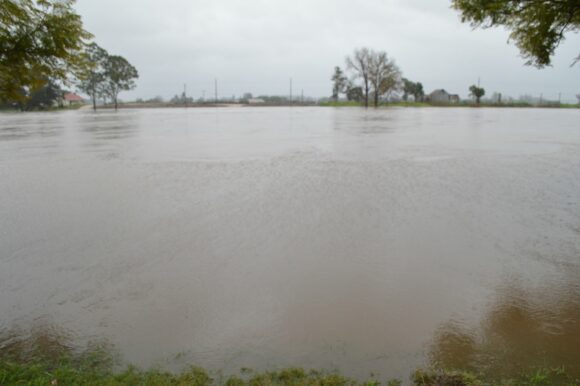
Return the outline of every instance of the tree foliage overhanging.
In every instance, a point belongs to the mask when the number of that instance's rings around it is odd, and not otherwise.
[[[73,9],[74,0],[0,0],[0,100],[9,101],[23,101],[32,91],[42,88],[49,78],[66,82],[69,75],[76,73],[86,64],[82,53],[85,42],[93,36],[83,29],[81,17]]]
[[[579,0],[452,0],[452,7],[461,12],[461,18],[463,22],[469,22],[472,26],[487,28],[497,26],[503,26],[511,31],[510,37],[518,47],[527,64],[542,68],[551,64],[551,58],[559,44],[564,40],[566,33],[580,30],[580,5]],[[576,60],[580,60],[580,55]]]

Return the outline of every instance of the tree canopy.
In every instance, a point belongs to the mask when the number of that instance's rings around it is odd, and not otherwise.
[[[88,60],[88,63],[80,74],[78,86],[80,90],[90,95],[93,103],[93,109],[96,110],[96,102],[98,97],[107,97],[112,100],[116,110],[118,105],[118,96],[120,92],[135,88],[135,81],[138,77],[138,72],[136,68],[127,61],[124,57],[116,55],[111,55],[104,49],[99,46],[94,42],[86,46],[85,55]]]
[[[344,74],[340,67],[336,66],[334,73],[331,79],[333,82],[332,98],[337,101],[339,97],[339,94],[345,92],[346,87],[347,83],[347,79]]]
[[[463,22],[469,22],[472,26],[486,28],[498,26],[503,26],[511,31],[510,37],[518,47],[527,64],[542,68],[551,64],[551,59],[557,47],[564,39],[566,33],[580,30],[580,9],[579,0],[452,0],[452,7],[461,12],[461,18]],[[579,61],[580,55],[575,61]]]
[[[82,52],[85,43],[92,35],[83,29],[81,18],[72,7],[76,0],[0,0],[0,100],[22,101],[34,91],[43,87],[49,79],[66,81],[69,74],[78,72],[85,64]]]
[[[78,86],[80,90],[90,95],[93,105],[93,109],[96,110],[96,105],[97,97],[103,93],[103,87],[105,79],[105,63],[108,57],[109,53],[95,43],[90,43],[86,48],[85,53],[88,63],[84,70],[81,73],[79,77],[80,82],[79,82]]]
[[[476,103],[479,104],[481,99],[481,97],[485,95],[485,89],[475,85],[473,85],[469,87],[470,95],[476,98]]]
[[[414,95],[415,102],[419,102],[423,100],[424,95],[424,91],[422,83],[418,82],[413,82],[408,79],[404,78],[402,79],[403,85],[403,101],[407,101],[409,95]]]
[[[138,72],[136,68],[129,63],[126,59],[121,56],[113,55],[108,55],[104,62],[104,70],[105,78],[103,86],[103,92],[113,100],[116,110],[118,103],[118,94],[122,91],[130,90],[136,87],[135,81],[138,77]]]
[[[346,58],[347,69],[353,73],[354,78],[362,80],[361,88],[365,107],[368,107],[369,101],[369,95],[372,91],[374,106],[378,106],[379,100],[382,96],[399,89],[401,82],[401,73],[393,59],[389,58],[386,52],[382,51],[375,51],[366,47],[355,50],[352,56]]]

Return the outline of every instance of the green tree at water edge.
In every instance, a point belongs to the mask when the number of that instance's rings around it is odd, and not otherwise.
[[[362,88],[353,84],[349,82],[346,87],[346,93],[347,99],[348,101],[363,102],[364,98],[364,96]]]
[[[551,64],[551,58],[559,45],[565,38],[566,33],[580,31],[580,5],[578,0],[452,0],[452,7],[461,13],[461,21],[470,23],[474,27],[491,28],[489,27],[503,26],[511,31],[510,36],[520,50],[521,55],[526,59],[526,64],[542,68]],[[577,63],[580,59],[580,54],[573,63]]]
[[[476,99],[476,103],[479,104],[480,104],[481,96],[482,98],[485,94],[485,89],[477,86],[475,85],[473,85],[469,87],[470,95]]]
[[[137,69],[124,58],[116,55],[108,55],[104,63],[104,72],[105,80],[103,84],[103,93],[110,97],[114,104],[115,110],[118,108],[118,96],[121,91],[125,91],[133,89],[136,87],[135,80],[139,77]]]
[[[105,72],[105,64],[109,55],[106,51],[95,43],[90,43],[85,50],[85,57],[87,61],[87,65],[81,73],[79,77],[79,89],[87,94],[91,97],[93,108],[96,112],[96,104],[97,98],[104,92]]]
[[[83,29],[81,18],[73,9],[74,0],[0,0],[0,101],[23,102],[36,90],[41,89],[50,80],[68,82],[70,74],[77,74],[86,65],[82,53],[85,42],[93,36]]]
[[[331,79],[333,83],[332,97],[334,101],[338,101],[339,97],[339,94],[345,92],[346,87],[347,83],[347,79],[344,75],[343,71],[340,67],[336,66],[333,75]]]
[[[418,82],[413,82],[408,79],[404,78],[402,79],[403,85],[403,90],[402,88],[403,93],[402,97],[405,102],[408,101],[409,94],[414,96],[416,102],[421,102],[424,97],[424,91],[422,83]]]
[[[43,87],[32,92],[26,103],[22,106],[24,110],[45,109],[51,108],[58,102],[60,102],[63,94],[63,90],[52,80],[48,79]]]

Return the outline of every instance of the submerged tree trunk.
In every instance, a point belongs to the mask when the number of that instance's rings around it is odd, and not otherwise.
[[[365,80],[364,88],[365,90],[365,95],[364,97],[365,101],[365,107],[368,108],[369,104],[369,89],[368,80]]]

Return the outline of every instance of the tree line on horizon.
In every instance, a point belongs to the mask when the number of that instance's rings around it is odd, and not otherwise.
[[[404,102],[408,101],[409,96],[413,96],[415,102],[422,102],[426,99],[422,83],[412,81],[403,77],[400,69],[385,51],[376,51],[366,47],[354,49],[352,56],[347,56],[345,61],[348,74],[344,72],[339,66],[335,67],[331,79],[333,83],[332,92],[332,99],[337,102],[341,94],[345,94],[348,101],[361,102],[365,107],[369,107],[369,99],[372,99],[373,107],[378,107],[381,98],[398,92],[402,93],[401,97]],[[475,99],[476,104],[480,104],[481,97],[485,95],[485,89],[472,84],[469,88],[470,95]]]
[[[112,99],[116,107],[119,93],[134,88],[139,73],[126,59],[116,55],[110,55],[90,40],[94,37],[83,28],[81,17],[73,10],[74,0],[0,0],[0,104],[10,103],[20,105],[52,98],[55,94],[62,93],[62,87],[76,85],[90,94],[95,109],[97,97]],[[577,0],[544,0],[540,1],[522,0],[450,0],[452,8],[459,11],[462,21],[470,23],[474,27],[488,28],[502,26],[510,31],[510,40],[515,42],[527,64],[542,68],[550,65],[555,51],[568,33],[580,31],[580,7]],[[377,52],[367,49],[359,49],[347,60],[346,69],[353,75],[350,80],[345,78],[341,68],[335,69],[333,97],[338,98],[338,93],[345,93],[350,100],[362,100],[367,107],[371,97],[375,105],[381,97],[401,88],[404,96],[412,95],[421,97],[422,89],[419,83],[405,81],[395,63],[383,52]],[[485,91],[470,87],[471,94],[478,100]],[[580,54],[572,64],[580,62]]]
[[[90,95],[96,110],[96,97],[109,98],[117,108],[118,95],[122,91],[133,89],[138,75],[137,70],[123,57],[109,54],[95,43],[90,41],[94,36],[84,29],[81,18],[73,8],[75,0],[0,0],[0,104],[17,106],[21,109],[52,105],[64,92],[63,87],[77,86],[80,90]]]

